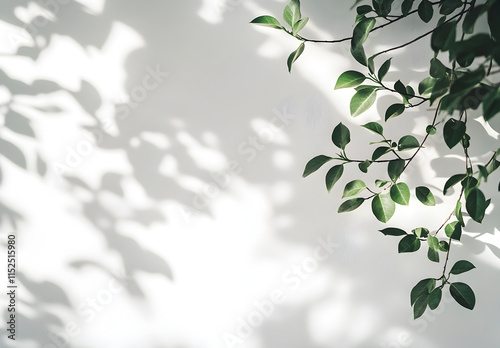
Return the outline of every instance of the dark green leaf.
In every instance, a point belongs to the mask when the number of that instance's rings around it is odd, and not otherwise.
[[[467,176],[467,174],[457,174],[455,175],[454,175],[448,179],[444,186],[443,193],[445,196],[448,191],[448,189],[465,179]]]
[[[346,184],[342,197],[343,198],[354,196],[360,193],[366,189],[366,185],[363,181],[359,180],[355,180]]]
[[[437,250],[432,249],[429,247],[427,255],[429,260],[433,262],[439,262],[439,254]]]
[[[363,44],[366,40],[370,32],[373,28],[376,22],[377,21],[373,18],[366,18],[357,23],[357,24],[354,29],[351,41],[351,48],[354,49]]]
[[[350,104],[350,110],[351,116],[355,117],[359,115],[367,110],[375,103],[376,97],[377,87],[371,86],[367,86],[357,91],[357,92],[352,98]]]
[[[444,139],[446,144],[450,149],[460,142],[464,135],[466,131],[466,126],[464,122],[451,118],[445,123],[443,131],[444,135]]]
[[[332,133],[332,142],[333,142],[335,146],[344,150],[346,146],[350,141],[350,132],[348,128],[340,122],[334,129]]]
[[[438,287],[439,288],[436,288],[430,293],[428,303],[430,309],[432,310],[436,309],[439,305],[442,297],[442,289]]]
[[[477,222],[481,223],[485,215],[485,211],[489,204],[489,201],[486,201],[485,197],[482,191],[476,188],[471,190],[466,198],[466,209],[472,219]]]
[[[461,225],[456,221],[454,222],[450,223],[445,226],[445,233],[449,238],[457,240],[460,240],[462,232]]]
[[[368,5],[363,5],[358,7],[357,6],[356,10],[358,14],[359,15],[363,15],[368,13],[372,11],[373,11],[372,7]]]
[[[429,235],[427,239],[428,244],[431,249],[436,251],[439,250],[439,241],[436,237],[432,236]]]
[[[283,28],[280,23],[277,19],[273,17],[268,15],[263,15],[265,16],[260,16],[251,21],[250,23],[267,27],[269,27],[277,29],[283,29]]]
[[[302,175],[304,178],[316,171],[324,164],[334,158],[327,156],[323,155],[319,155],[310,160],[306,165],[303,175]]]
[[[450,293],[455,300],[462,306],[468,309],[472,310],[475,305],[475,296],[473,291],[467,284],[459,282],[454,283],[450,284]]]
[[[401,205],[407,205],[409,204],[410,196],[410,191],[408,187],[405,183],[397,183],[391,187],[390,192],[391,199],[396,203],[400,204]]]
[[[408,234],[405,231],[398,228],[386,228],[378,231],[382,232],[384,235],[389,236],[399,236]]]
[[[455,80],[450,90],[450,94],[458,94],[468,90],[472,88],[481,82],[485,76],[485,71],[483,67],[481,67],[471,72],[465,72],[462,76]]]
[[[461,260],[456,262],[450,271],[451,274],[457,275],[471,270],[475,268],[475,266],[470,262],[466,260]]]
[[[364,161],[358,164],[359,169],[364,173],[367,173],[368,169],[368,168],[372,163],[371,161],[367,160]]]
[[[382,136],[383,134],[383,126],[376,122],[370,122],[361,126],[376,133]]]
[[[416,138],[410,135],[406,135],[401,138],[398,143],[398,150],[401,151],[412,149],[420,147],[420,144]]]
[[[301,43],[297,50],[291,53],[287,60],[287,64],[289,72],[291,72],[292,65],[300,56],[303,52],[305,47],[305,43]]]
[[[387,121],[391,118],[401,115],[405,110],[405,108],[404,104],[396,103],[397,104],[393,104],[387,108],[385,115],[385,121]]]
[[[388,181],[377,180],[379,179],[375,180],[375,185],[380,188],[388,184],[390,182]]]
[[[413,309],[414,315],[414,319],[416,319],[423,315],[427,307],[428,303],[429,295],[425,294],[420,296],[416,299]]]
[[[426,128],[426,133],[430,135],[432,135],[436,134],[437,131],[435,126],[431,125],[428,125]]]
[[[344,166],[342,165],[337,165],[333,167],[328,171],[325,179],[328,192],[330,192],[333,187],[337,181],[341,178],[342,175],[344,170]]]
[[[457,201],[457,202],[454,213],[458,221],[461,225],[463,227],[465,227],[465,224],[463,218],[461,209],[462,205],[463,204],[459,201]]]
[[[364,198],[355,198],[346,201],[341,204],[338,210],[338,213],[347,212],[352,211],[358,208],[365,200]]]
[[[398,245],[398,252],[401,253],[405,253],[414,252],[418,250],[420,248],[421,244],[420,240],[414,235],[406,235],[406,236],[402,238]]]
[[[431,3],[427,0],[422,0],[418,8],[418,14],[421,19],[426,23],[427,23],[432,19],[433,13],[433,8]]]
[[[373,198],[372,203],[372,211],[376,218],[380,221],[385,223],[390,220],[390,218],[394,215],[395,209],[395,204],[388,194],[378,194]]]
[[[440,9],[440,14],[444,15],[448,15],[455,11],[457,9],[463,6],[463,4],[461,0],[447,0],[443,2]]]
[[[404,0],[401,7],[402,11],[402,13],[404,16],[409,15],[407,14],[411,11],[414,1],[415,0]]]
[[[365,75],[359,72],[351,70],[345,72],[340,75],[337,81],[334,89],[337,89],[353,87],[360,85],[366,78]]]
[[[432,193],[429,188],[422,186],[420,186],[416,188],[416,195],[417,199],[425,205],[430,206],[434,206],[435,204],[435,199]]]
[[[432,58],[430,62],[430,75],[435,78],[440,78],[445,76],[449,69],[445,66],[443,64],[439,59],[436,58]]]
[[[381,82],[383,80],[390,68],[392,58],[389,58],[382,64],[378,72],[378,78]]]
[[[379,147],[373,152],[372,157],[373,162],[385,154],[391,151],[389,147]]]
[[[364,66],[367,66],[367,58],[364,49],[362,45],[360,45],[355,48],[350,48],[351,55],[355,58],[355,60]]]
[[[404,169],[405,165],[405,161],[401,159],[397,159],[395,160],[391,160],[388,165],[388,174],[389,176],[392,181],[396,181],[402,173]]]
[[[463,32],[467,34],[472,34],[474,31],[474,27],[477,20],[482,13],[484,13],[484,9],[485,9],[484,5],[478,5],[471,9],[466,15],[463,22],[462,29],[463,27]]]
[[[406,88],[403,83],[399,80],[394,84],[394,89],[399,93],[404,96],[405,94],[406,96]]]
[[[496,88],[488,94],[483,103],[483,115],[484,119],[488,121],[500,112],[500,89]]]
[[[417,299],[419,297],[423,295],[428,295],[434,289],[436,284],[436,280],[432,278],[428,278],[420,281],[413,287],[411,291],[410,296],[411,305],[413,305]]]
[[[490,30],[491,35],[495,40],[498,43],[500,40],[500,24],[498,16],[499,16],[500,12],[500,2],[498,1],[494,1],[491,6],[488,10],[488,23]]]

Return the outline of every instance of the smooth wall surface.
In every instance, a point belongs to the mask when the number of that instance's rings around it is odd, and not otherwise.
[[[317,154],[336,155],[330,139],[332,129],[341,121],[351,129],[350,155],[364,159],[371,155],[370,141],[377,141],[376,136],[357,126],[378,119],[397,98],[386,93],[369,112],[353,120],[348,113],[352,90],[332,91],[337,77],[345,70],[362,68],[350,57],[348,43],[334,46],[309,44],[289,75],[285,60],[299,43],[276,30],[252,26],[248,22],[262,13],[280,17],[286,1],[248,0],[131,1],[125,0],[6,1],[0,5],[0,95],[2,154],[0,161],[1,260],[6,260],[7,235],[17,235],[17,341],[6,338],[7,295],[0,296],[2,316],[1,347],[46,348],[188,348],[243,347],[247,348],[496,347],[500,342],[500,302],[498,298],[500,253],[498,174],[484,188],[492,200],[483,225],[468,221],[462,242],[454,244],[450,262],[468,258],[478,268],[459,277],[473,287],[478,301],[472,312],[457,305],[447,291],[440,307],[413,321],[408,292],[420,279],[440,276],[443,267],[427,260],[424,250],[406,255],[397,254],[397,238],[385,237],[377,230],[387,227],[372,216],[368,203],[353,213],[336,214],[344,184],[359,176],[368,183],[385,175],[385,168],[373,166],[364,177],[357,168],[347,168],[342,180],[329,195],[324,186],[325,168],[303,180],[301,176],[306,162]],[[439,193],[448,177],[463,170],[459,149],[443,159],[437,160],[446,150],[440,134],[433,137],[402,178],[411,186],[430,185],[436,196],[438,207],[423,207],[413,195],[411,207],[399,207],[389,226],[437,229],[452,211],[458,191],[444,197]],[[354,18],[350,2],[303,1],[302,13],[312,19],[302,34],[308,38],[333,39],[349,36]],[[400,78],[416,87],[426,72],[431,55],[427,39],[395,55],[389,82]],[[410,132],[421,139],[434,111],[421,107],[389,122],[384,129],[395,138]],[[498,146],[499,121],[485,128],[479,119],[469,123],[476,140],[470,153],[475,160],[484,162]],[[417,21],[373,34],[372,52],[412,38],[422,31]],[[7,290],[7,274],[3,272],[1,294]]]

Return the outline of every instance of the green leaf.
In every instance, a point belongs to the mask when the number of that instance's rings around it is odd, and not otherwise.
[[[406,135],[401,138],[398,143],[398,150],[401,151],[412,149],[420,147],[420,144],[416,138],[410,135]]]
[[[432,19],[433,13],[433,8],[431,3],[427,0],[422,0],[418,8],[418,14],[422,21],[426,22],[427,23]]]
[[[297,22],[295,24],[293,27],[292,32],[292,34],[296,35],[297,34],[305,27],[309,20],[309,17],[304,17],[306,18],[301,19]]]
[[[376,99],[376,93],[378,88],[374,86],[367,86],[357,91],[356,93],[352,98],[350,104],[350,110],[351,116],[355,117],[359,115],[369,109],[374,103]]]
[[[500,111],[500,89],[496,88],[486,97],[483,103],[483,116],[485,120],[489,120],[499,113]]]
[[[370,32],[373,28],[376,22],[377,21],[373,18],[366,18],[357,23],[357,24],[354,29],[351,41],[351,48],[354,49],[363,44],[366,40]]]
[[[373,198],[372,203],[372,211],[376,218],[380,221],[385,223],[390,220],[390,218],[394,215],[395,209],[395,204],[388,194],[378,194]]]
[[[383,63],[378,71],[378,78],[381,82],[382,81],[384,77],[385,77],[389,70],[390,69],[392,57],[388,59]]]
[[[391,160],[388,165],[388,174],[391,180],[394,182],[397,180],[402,173],[404,169],[405,165],[405,161],[401,159],[397,159],[395,160]]]
[[[445,196],[448,191],[448,189],[460,182],[464,180],[467,176],[467,174],[458,174],[454,175],[448,179],[444,186],[443,193]]]
[[[291,53],[287,60],[287,64],[289,72],[291,72],[292,66],[292,65],[300,56],[303,52],[305,47],[305,43],[301,43],[297,50]]]
[[[457,201],[457,202],[454,213],[458,221],[461,225],[463,227],[465,227],[465,224],[463,218],[461,209],[462,205],[463,204],[459,201]]]
[[[415,285],[411,291],[410,296],[411,305],[412,305],[416,302],[417,298],[423,295],[428,295],[434,289],[436,284],[436,280],[432,278],[428,278],[420,281]]]
[[[435,206],[435,200],[434,196],[428,187],[420,186],[416,188],[416,196],[419,201],[425,205],[430,206]]]
[[[498,1],[494,1],[491,6],[488,10],[488,23],[490,30],[491,35],[495,40],[498,43],[500,40],[500,24],[498,18],[498,16],[500,12],[500,2]]]
[[[367,58],[364,49],[362,45],[360,45],[354,48],[351,47],[350,50],[351,54],[355,59],[358,62],[364,66],[367,66]]]
[[[427,307],[428,303],[429,295],[425,294],[418,297],[415,302],[413,309],[414,315],[414,319],[416,319],[423,315]]]
[[[410,11],[411,11],[414,1],[415,0],[404,0],[401,7],[402,13],[405,16],[407,16]]]
[[[410,191],[406,183],[397,183],[391,187],[390,192],[391,199],[396,203],[400,204],[401,205],[407,205],[409,204],[410,196]]]
[[[447,146],[451,149],[457,144],[458,144],[465,134],[466,130],[466,126],[464,122],[451,118],[445,123],[443,131],[444,135],[444,139]]]
[[[374,161],[376,160],[385,154],[391,151],[389,147],[379,147],[373,152],[372,157],[372,161]]]
[[[449,243],[445,241],[440,241],[439,244],[439,250],[445,252],[447,252],[449,249]]]
[[[435,29],[431,36],[431,47],[435,52],[442,51],[448,51],[455,42],[456,36],[456,29],[457,21],[452,21],[443,24]]]
[[[345,72],[340,75],[337,81],[334,89],[337,90],[337,89],[355,87],[359,85],[366,79],[365,75],[359,72],[351,70]]]
[[[413,229],[412,232],[417,238],[427,238],[428,234],[429,236],[429,231],[427,228],[421,227],[420,227]]]
[[[263,15],[265,16],[260,16],[254,19],[249,23],[277,29],[283,29],[283,28],[280,23],[277,19],[273,17],[268,15]]]
[[[459,221],[455,221],[451,223],[450,223],[445,226],[445,233],[449,238],[457,240],[460,240],[462,232],[461,225],[457,222]]]
[[[366,185],[363,181],[359,180],[354,180],[346,184],[342,197],[343,198],[354,196],[360,193],[366,189]]]
[[[377,180],[379,179],[375,180],[375,185],[380,188],[388,184],[390,182],[388,181]]]
[[[426,128],[426,133],[430,135],[432,135],[436,134],[437,131],[435,126],[431,125],[428,125]]]
[[[325,179],[328,192],[330,192],[333,187],[337,181],[341,178],[342,175],[344,170],[344,166],[342,165],[337,165],[333,167],[328,171]]]
[[[338,210],[338,213],[347,212],[353,211],[354,210],[363,204],[362,203],[366,200],[363,198],[353,198],[355,199],[350,199],[346,201],[341,204]]]
[[[479,67],[479,68],[471,72],[467,72],[454,81],[454,82],[450,89],[450,94],[459,94],[472,88],[482,81],[485,76],[485,71],[483,67]]]
[[[430,293],[428,303],[430,309],[432,310],[436,309],[439,305],[442,297],[442,290],[439,286],[438,288],[436,288]]]
[[[359,169],[364,173],[367,173],[369,166],[373,163],[369,160],[366,160],[358,164]]]
[[[461,0],[446,0],[441,4],[440,13],[440,14],[444,15],[448,15],[452,13],[457,9],[463,6],[463,4]]]
[[[300,6],[300,1],[298,0],[291,0],[289,4],[285,6],[283,17],[288,24],[292,27],[296,24],[301,17]]]
[[[465,16],[462,27],[464,33],[468,34],[472,34],[474,31],[474,27],[477,20],[482,13],[484,13],[485,8],[484,5],[478,5],[471,9]]]
[[[456,262],[450,271],[451,274],[457,275],[471,270],[475,268],[475,266],[470,262],[466,260],[461,260]]]
[[[408,234],[403,230],[398,228],[386,228],[378,231],[382,232],[385,236],[399,236]]]
[[[358,15],[363,15],[368,13],[372,11],[373,11],[372,7],[368,5],[363,5],[356,8],[356,10]]]
[[[438,59],[437,58],[433,58],[430,62],[430,75],[435,78],[440,78],[445,76],[449,69]]]
[[[310,160],[306,165],[303,175],[302,175],[304,178],[318,170],[322,165],[334,158],[327,156],[323,155],[319,155]]]
[[[385,121],[387,121],[391,118],[401,115],[405,110],[405,105],[400,103],[395,103],[397,104],[393,104],[387,108],[385,115]]]
[[[486,201],[485,197],[482,191],[477,188],[471,190],[466,198],[466,209],[472,219],[477,222],[481,223],[485,215],[485,211],[489,204],[489,201]]]
[[[382,136],[383,136],[383,126],[376,122],[370,122],[361,126],[373,132]]]
[[[394,90],[404,96],[405,94],[406,96],[406,88],[403,83],[399,80],[395,82],[394,86]]]
[[[439,252],[438,254],[439,248],[439,242],[437,238],[429,235],[427,239],[427,240],[429,247],[427,257],[428,255],[429,260],[435,262],[439,262]]]
[[[427,255],[429,260],[433,262],[439,262],[439,254],[437,250],[434,250],[430,248],[429,247]]]
[[[343,150],[344,150],[346,146],[350,141],[350,132],[348,128],[340,122],[334,129],[332,133],[332,141],[334,145]]]
[[[406,236],[402,238],[398,245],[398,252],[401,253],[405,253],[414,252],[420,249],[421,243],[419,239],[414,235],[406,235]]]
[[[467,284],[459,282],[454,283],[450,284],[450,293],[455,300],[462,306],[468,309],[472,310],[475,305],[475,296],[473,291]]]

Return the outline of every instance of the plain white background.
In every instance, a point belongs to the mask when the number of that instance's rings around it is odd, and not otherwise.
[[[273,348],[402,347],[496,347],[500,341],[498,295],[500,258],[498,174],[483,189],[493,199],[483,225],[468,221],[461,243],[454,243],[449,263],[468,258],[478,268],[458,277],[475,289],[477,305],[473,312],[456,305],[446,290],[441,307],[413,321],[408,292],[420,279],[440,276],[442,267],[427,260],[424,248],[415,254],[397,254],[397,238],[384,236],[376,230],[386,227],[372,216],[368,203],[352,213],[336,214],[344,184],[357,177],[369,183],[385,175],[385,168],[373,166],[367,176],[350,167],[329,195],[324,184],[325,167],[306,179],[300,178],[306,162],[317,154],[334,155],[336,150],[330,139],[332,128],[341,121],[351,129],[350,155],[364,159],[370,156],[376,136],[357,126],[378,119],[397,98],[384,93],[370,111],[354,120],[348,113],[352,90],[333,91],[336,78],[347,69],[363,69],[349,56],[348,43],[335,46],[309,44],[289,75],[285,59],[300,43],[278,31],[249,25],[257,15],[270,14],[280,18],[285,1],[243,0],[140,1],[123,0],[42,1],[1,4],[0,102],[4,124],[0,136],[22,151],[9,150],[13,161],[1,157],[1,239],[3,256],[8,234],[16,233],[18,244],[18,329],[16,342],[10,342],[2,329],[2,347],[208,348],[223,347]],[[413,195],[411,207],[399,207],[388,226],[438,228],[454,207],[455,191],[445,197],[440,193],[446,178],[463,170],[459,149],[438,160],[446,151],[440,134],[435,135],[402,178],[411,186],[429,185],[439,204],[433,208],[422,206]],[[303,14],[312,18],[302,35],[310,38],[333,39],[349,36],[354,18],[350,2],[303,1]],[[427,70],[431,54],[427,39],[396,54],[387,81],[401,79],[415,88]],[[498,146],[498,119],[492,128],[482,126],[480,120],[470,121],[473,159],[484,163]],[[395,138],[410,132],[421,139],[434,110],[423,108],[409,112],[383,126]],[[415,37],[422,29],[417,20],[374,34],[370,53]]]

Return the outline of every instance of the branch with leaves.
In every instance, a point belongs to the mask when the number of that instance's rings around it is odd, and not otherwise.
[[[472,270],[475,266],[467,260],[459,260],[446,272],[452,243],[459,243],[465,226],[464,213],[477,223],[482,223],[491,200],[486,197],[480,186],[500,167],[500,149],[492,149],[491,159],[486,164],[474,164],[469,154],[469,148],[473,142],[467,126],[467,111],[480,109],[486,123],[500,113],[500,83],[494,81],[494,75],[500,71],[500,0],[471,1],[453,0],[430,1],[426,0],[404,0],[398,10],[393,7],[394,0],[372,0],[370,4],[359,5],[364,0],[355,0],[356,15],[354,28],[351,37],[334,40],[318,40],[305,38],[298,33],[310,22],[308,17],[303,18],[299,0],[291,0],[285,7],[283,14],[285,25],[273,16],[266,15],[255,18],[251,23],[284,31],[301,42],[299,47],[288,56],[287,65],[289,71],[305,49],[306,43],[327,43],[334,44],[350,41],[350,51],[353,58],[365,68],[365,72],[350,70],[340,74],[334,89],[354,88],[355,92],[350,102],[351,117],[357,117],[372,107],[381,92],[396,94],[402,101],[390,105],[383,116],[385,122],[402,115],[408,109],[426,105],[436,108],[433,119],[426,127],[426,136],[421,140],[410,134],[400,136],[397,142],[387,137],[381,122],[370,122],[361,126],[381,137],[380,141],[369,144],[377,146],[368,159],[352,159],[345,150],[352,139],[348,127],[340,123],[333,129],[332,142],[340,150],[335,156],[321,155],[315,157],[306,164],[303,177],[310,175],[332,160],[339,162],[327,171],[325,182],[329,192],[342,177],[345,165],[356,164],[362,173],[367,173],[370,165],[387,165],[387,178],[376,179],[372,188],[360,179],[348,181],[341,196],[346,199],[338,209],[339,213],[354,211],[367,201],[371,201],[371,210],[379,221],[386,223],[392,218],[398,205],[410,205],[411,190],[401,177],[430,137],[441,131],[448,149],[461,145],[464,153],[464,171],[450,177],[443,187],[443,196],[454,186],[460,184],[461,190],[453,210],[441,226],[433,230],[423,227],[414,228],[410,233],[396,227],[389,227],[379,230],[386,236],[402,236],[397,252],[406,253],[418,251],[427,242],[427,258],[433,262],[440,262],[440,253],[446,255],[441,276],[420,280],[410,292],[410,301],[415,319],[421,316],[427,308],[434,310],[440,305],[443,287],[448,286],[451,295],[463,308],[474,309],[476,299],[473,291],[466,283],[451,281],[451,277]],[[398,80],[390,87],[384,79],[391,68],[391,56],[376,69],[376,58],[430,36],[430,48],[434,54],[429,63],[429,74],[415,88]],[[372,32],[384,29],[415,14],[429,29],[407,42],[367,56],[364,45]],[[423,205],[434,206],[436,201],[432,192],[427,186],[415,187],[415,196]],[[476,27],[486,27],[488,31],[476,33]],[[434,25],[431,21],[438,14],[439,18]]]

